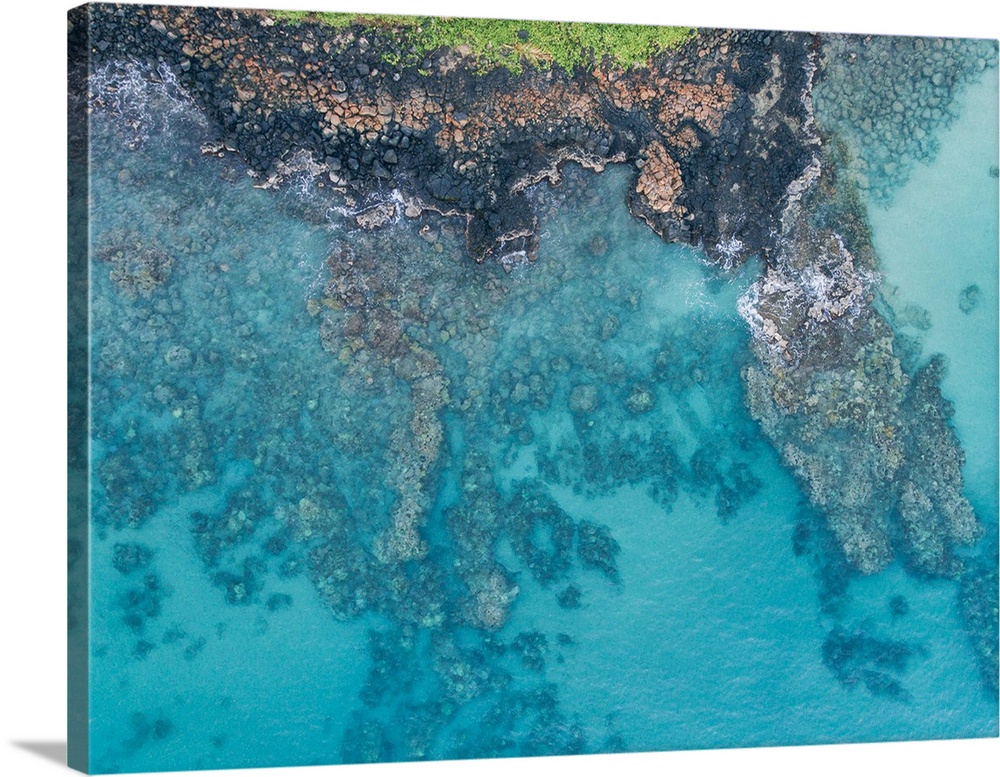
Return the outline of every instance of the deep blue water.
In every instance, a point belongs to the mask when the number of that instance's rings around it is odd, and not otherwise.
[[[537,262],[505,271],[467,259],[457,223],[435,218],[404,220],[373,234],[354,228],[351,208],[308,180],[276,192],[257,189],[237,158],[200,154],[212,131],[176,87],[132,69],[117,79],[117,105],[93,114],[91,319],[92,347],[91,746],[94,771],[123,771],[997,735],[997,702],[983,686],[953,581],[917,579],[897,565],[866,579],[797,552],[796,537],[814,518],[804,495],[745,410],[739,369],[753,358],[736,304],[759,270],[759,261],[723,278],[692,248],[665,244],[627,212],[623,202],[630,171],[613,167],[600,176],[569,168],[561,188],[535,190],[543,237]],[[966,455],[967,493],[988,533],[972,554],[996,566],[997,478],[997,288],[996,69],[963,94],[959,115],[890,199],[872,198],[869,213],[895,307],[921,306],[932,323],[909,332],[952,361],[944,387]],[[830,634],[839,634],[878,671],[883,693],[831,671]],[[405,553],[404,508],[411,496],[421,516],[415,530],[426,552]],[[961,293],[974,283],[981,291],[971,312],[960,309]],[[429,467],[420,451],[429,445],[439,454]]]

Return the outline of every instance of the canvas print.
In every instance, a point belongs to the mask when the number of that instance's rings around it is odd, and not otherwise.
[[[69,12],[69,517],[70,765],[99,773],[998,736],[998,41],[381,15],[351,9],[296,12],[94,3]]]

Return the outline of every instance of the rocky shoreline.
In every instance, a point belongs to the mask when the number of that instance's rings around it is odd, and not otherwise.
[[[237,151],[263,185],[273,185],[304,168],[358,203],[384,203],[390,191],[399,191],[403,204],[383,207],[366,226],[428,210],[465,219],[467,249],[476,260],[520,254],[532,260],[538,251],[537,221],[523,190],[541,180],[559,181],[559,167],[569,159],[597,171],[612,162],[634,163],[638,171],[628,207],[666,239],[703,246],[710,256],[729,266],[773,249],[786,189],[812,158],[802,95],[814,38],[804,34],[716,30],[701,31],[683,47],[657,55],[649,68],[625,70],[608,64],[568,74],[560,68],[477,72],[460,52],[443,49],[425,58],[422,68],[389,66],[385,54],[400,54],[400,39],[390,31],[357,26],[333,30],[314,23],[286,24],[261,11],[108,5],[89,5],[91,67],[134,60],[168,64],[186,90],[221,130],[218,148]]]

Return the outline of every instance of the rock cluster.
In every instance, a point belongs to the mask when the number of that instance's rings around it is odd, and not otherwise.
[[[95,251],[95,259],[110,265],[110,278],[128,295],[149,297],[155,288],[166,281],[169,276],[173,259],[154,242],[146,241],[135,233],[127,234],[117,232],[101,235]]]
[[[899,184],[906,181],[915,164],[933,157],[938,149],[937,132],[957,116],[956,97],[970,78],[998,64],[998,48],[995,40],[960,40],[899,36],[827,36],[822,47],[822,67],[825,75],[815,90],[816,113],[825,131],[848,142],[856,158],[852,165],[856,184],[877,202],[888,203]],[[859,71],[865,74],[864,80],[850,75]]]

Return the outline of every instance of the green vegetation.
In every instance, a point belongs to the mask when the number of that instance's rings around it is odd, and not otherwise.
[[[465,46],[482,71],[503,67],[519,74],[525,65],[538,68],[557,66],[571,73],[576,66],[587,68],[607,57],[614,64],[626,68],[644,65],[657,52],[677,47],[691,38],[695,32],[694,28],[641,25],[605,24],[521,20],[503,20],[316,12],[271,11],[272,18],[293,24],[312,22],[339,28],[352,26],[392,28],[411,50],[410,60],[403,64],[414,64],[427,54],[443,47],[454,49]]]
[[[381,26],[410,25],[420,19],[416,17],[398,15],[376,14],[365,14],[345,12],[320,12],[273,10],[266,13],[276,20],[284,21],[294,24],[300,24],[304,22],[314,22],[337,28],[346,27],[356,23],[366,26]]]

